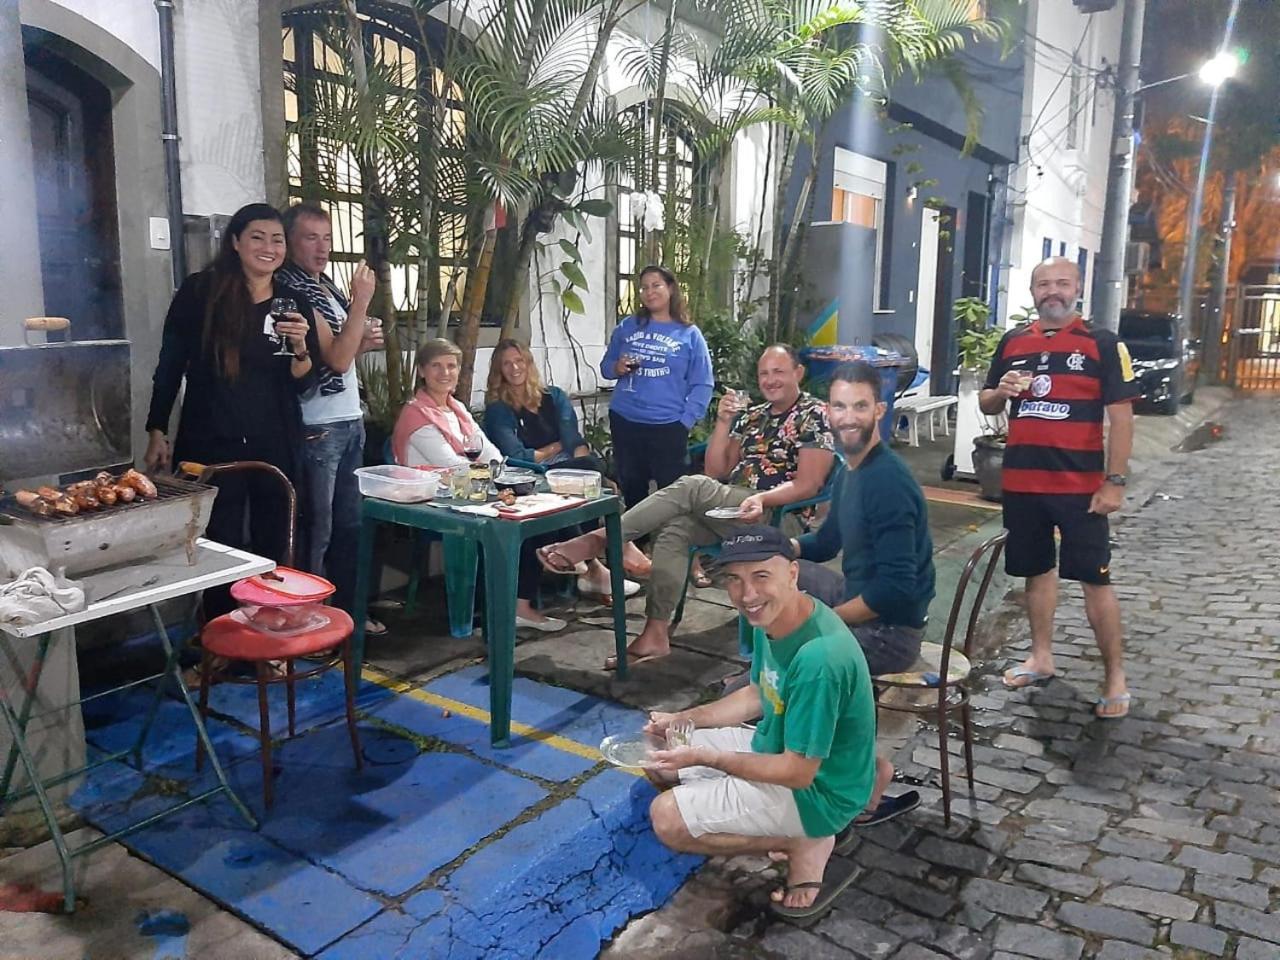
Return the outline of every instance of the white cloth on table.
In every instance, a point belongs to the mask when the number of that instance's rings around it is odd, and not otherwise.
[[[25,571],[16,579],[0,586],[0,622],[24,626],[83,610],[86,604],[85,592],[78,583],[56,576],[43,567],[34,567]]]

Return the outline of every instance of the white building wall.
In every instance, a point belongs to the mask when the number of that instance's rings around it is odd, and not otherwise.
[[[160,53],[157,11],[152,0],[51,0],[57,5],[77,14],[113,35],[132,49],[158,71],[160,67]]]
[[[1099,83],[1099,72],[1118,61],[1122,13],[1121,5],[1108,12],[1085,15],[1069,0],[1034,0],[1028,10],[1028,32],[1022,130],[1022,152],[1011,183],[1014,230],[1002,321],[1032,305],[1029,289],[1031,271],[1043,257],[1046,239],[1052,254],[1078,260],[1082,248],[1088,254],[1083,288],[1084,310],[1088,316],[1096,255],[1100,247],[1114,101],[1112,89]],[[1073,52],[1079,62],[1074,102],[1071,66]],[[1070,125],[1075,124],[1075,147],[1070,147]]]
[[[245,204],[265,200],[265,169],[263,159],[263,126],[259,64],[259,4],[254,0],[203,0],[177,3],[175,22],[175,50],[184,213],[199,215],[229,214]],[[271,147],[283,151],[283,143]]]

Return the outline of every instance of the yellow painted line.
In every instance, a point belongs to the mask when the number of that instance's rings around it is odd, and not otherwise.
[[[487,726],[491,725],[491,714],[487,710],[413,686],[408,682],[391,677],[367,666],[362,669],[362,678],[399,694],[481,723]],[[595,763],[603,759],[598,749],[563,736],[536,728],[512,719],[510,725],[512,734],[541,742],[555,749],[577,756]],[[636,776],[642,776],[641,772],[623,768],[619,768]]]
[[[926,500],[932,502],[943,503],[996,512],[1002,510],[1002,506],[998,503],[994,503],[982,499],[976,493],[972,493],[928,486],[922,486]]]

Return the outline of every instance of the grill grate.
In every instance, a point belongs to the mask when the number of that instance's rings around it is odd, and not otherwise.
[[[183,498],[208,488],[204,485],[167,476],[149,476],[157,489],[158,496],[152,499],[144,499],[140,496],[130,503],[119,503],[70,516],[58,515],[47,517],[34,514],[20,505],[12,495],[0,499],[0,515],[16,523],[65,526],[74,525],[89,519],[117,515],[124,515],[166,501]]]

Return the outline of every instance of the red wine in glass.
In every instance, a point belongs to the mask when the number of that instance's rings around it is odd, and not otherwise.
[[[634,392],[635,388],[634,383],[636,371],[642,366],[643,358],[635,354],[623,354],[621,358],[624,365],[628,373],[628,377],[625,389],[630,392]]]
[[[269,310],[272,319],[273,329],[282,321],[287,322],[290,314],[295,314],[299,311],[296,302],[290,298],[278,297],[272,299]],[[277,332],[273,334],[279,348],[272,355],[294,357],[294,353],[290,346],[286,337]]]
[[[463,447],[463,452],[469,461],[473,463],[477,461],[482,451],[483,445],[483,441],[479,434],[471,434],[464,438]]]

